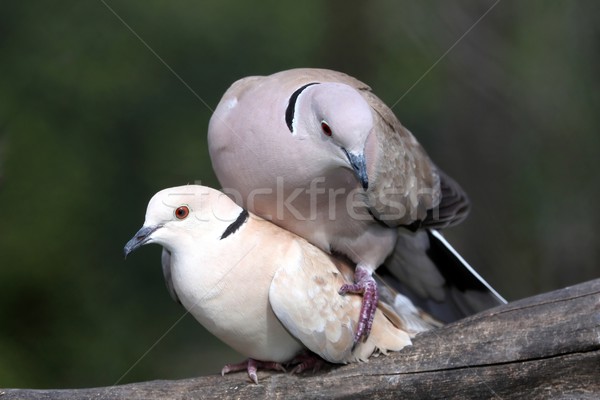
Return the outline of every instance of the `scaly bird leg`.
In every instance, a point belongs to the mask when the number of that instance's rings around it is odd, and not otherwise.
[[[354,339],[355,344],[361,340],[366,340],[371,330],[378,302],[378,296],[377,285],[371,274],[370,270],[358,264],[355,271],[355,284],[345,284],[340,288],[339,293],[343,295],[347,293],[362,293],[363,297],[358,324]]]
[[[223,376],[228,373],[232,372],[236,372],[246,370],[251,380],[256,384],[258,384],[257,369],[259,368],[263,369],[280,371],[285,372],[285,368],[279,363],[275,362],[270,362],[260,361],[249,358],[242,362],[235,364],[227,364],[223,367],[221,371],[221,375]]]

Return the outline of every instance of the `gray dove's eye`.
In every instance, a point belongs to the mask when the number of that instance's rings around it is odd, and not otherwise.
[[[189,214],[189,208],[186,206],[181,206],[177,208],[174,213],[176,218],[182,220],[186,218]]]
[[[321,124],[321,126],[323,133],[324,134],[329,137],[332,135],[332,131],[329,125],[326,121],[322,121]]]

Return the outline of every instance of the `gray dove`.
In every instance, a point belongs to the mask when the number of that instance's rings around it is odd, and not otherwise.
[[[384,264],[380,271],[394,275],[400,282],[397,288],[414,302],[442,321],[449,322],[505,302],[503,298],[475,272],[437,231],[461,222],[469,211],[469,200],[461,187],[435,165],[415,138],[367,85],[343,73],[322,69],[293,69],[266,76],[253,76],[236,81],[226,92],[211,117],[208,134],[209,150],[213,167],[222,187],[238,204],[311,242],[326,252],[346,257],[356,264],[354,283],[342,285],[339,293],[363,293],[363,303],[355,338],[356,342],[369,334],[378,299],[377,285],[372,273]]]

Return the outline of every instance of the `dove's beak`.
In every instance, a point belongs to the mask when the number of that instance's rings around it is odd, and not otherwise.
[[[368,190],[368,178],[366,166],[366,160],[364,154],[360,153],[361,154],[354,154],[343,149],[352,167],[364,190]]]
[[[161,228],[161,225],[156,225],[154,226],[144,226],[136,233],[132,239],[128,241],[124,248],[124,254],[125,258],[132,252],[143,245],[149,242],[151,238],[152,233]]]

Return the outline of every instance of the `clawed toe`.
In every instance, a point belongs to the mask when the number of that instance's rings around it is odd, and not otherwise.
[[[258,380],[257,373],[258,369],[273,370],[277,371],[286,372],[286,371],[282,364],[275,362],[271,362],[259,361],[250,358],[240,363],[234,364],[227,364],[223,367],[221,371],[221,375],[223,376],[228,373],[232,372],[236,372],[246,370],[249,377],[255,384],[258,384]]]

